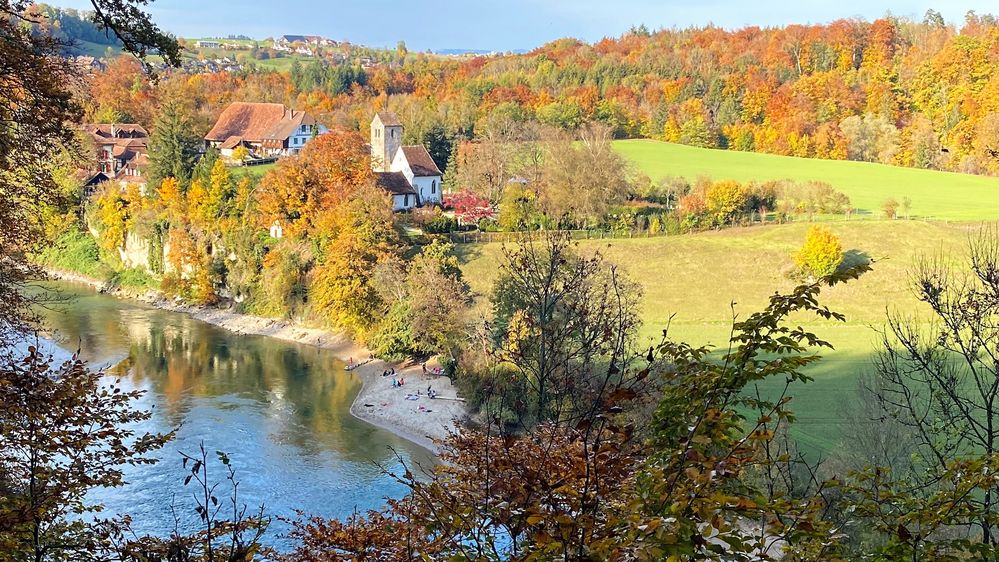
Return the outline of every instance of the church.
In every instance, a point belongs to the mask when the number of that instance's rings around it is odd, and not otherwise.
[[[426,205],[440,205],[442,201],[441,186],[442,173],[424,146],[420,145],[402,146],[403,126],[394,113],[383,111],[376,114],[371,123],[370,139],[371,163],[376,176],[378,185],[392,195],[394,211],[403,211]]]

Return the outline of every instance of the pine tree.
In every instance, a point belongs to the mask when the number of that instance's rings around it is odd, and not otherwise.
[[[149,145],[149,175],[151,183],[156,184],[168,177],[176,177],[183,185],[189,180],[199,154],[202,143],[201,139],[194,135],[188,109],[178,96],[169,96],[163,103],[155,122]]]

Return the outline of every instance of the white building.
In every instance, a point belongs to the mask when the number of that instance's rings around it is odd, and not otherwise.
[[[390,112],[384,111],[376,114],[371,123],[371,138],[370,142],[372,167],[378,177],[378,185],[393,195],[393,210],[407,210],[418,206],[431,205],[440,205],[442,201],[441,187],[442,173],[423,145],[402,146],[403,126],[396,115]]]

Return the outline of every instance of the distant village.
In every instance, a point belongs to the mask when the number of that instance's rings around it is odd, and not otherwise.
[[[279,103],[234,102],[227,107],[204,138],[204,150],[218,150],[221,157],[232,166],[256,165],[274,162],[281,158],[296,155],[313,139],[329,131],[308,112],[288,108]],[[402,145],[404,126],[394,113],[383,111],[373,116],[370,127],[370,145],[371,165],[377,179],[377,185],[392,197],[394,211],[401,211],[442,203],[442,173],[423,145]],[[145,194],[149,138],[148,132],[142,125],[134,123],[98,123],[84,126],[83,130],[94,140],[96,167],[80,172],[85,194],[93,193],[99,186],[108,182],[117,182],[123,191],[131,183],[136,185],[141,193]]]
[[[356,64],[368,71],[382,64],[376,57],[366,53],[374,50],[316,35],[282,35],[275,38],[269,38],[259,41],[244,37],[198,39],[187,41],[185,46],[193,56],[183,58],[181,69],[190,74],[208,73],[241,72],[247,70],[249,65],[285,57],[294,57],[324,60],[334,64]],[[89,55],[78,55],[73,58],[84,72],[99,72],[106,69],[107,63],[104,57]],[[498,56],[503,53],[495,51],[447,49],[432,54],[439,57],[466,58],[481,56]],[[165,71],[166,65],[159,65]]]

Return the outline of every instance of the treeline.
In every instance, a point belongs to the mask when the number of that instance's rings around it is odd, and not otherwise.
[[[813,219],[818,215],[849,215],[854,211],[848,197],[825,182],[774,181],[741,183],[729,180],[715,181],[704,178],[666,177],[657,181],[637,174],[611,146],[612,133],[605,125],[591,124],[572,134],[553,127],[529,126],[493,114],[488,123],[488,132],[478,140],[458,143],[445,173],[446,205],[453,209],[459,225],[428,221],[422,225],[431,230],[475,227],[485,231],[509,231],[567,229],[594,229],[624,233],[638,231],[675,234],[720,227],[754,223],[783,222],[799,218]]]
[[[439,127],[450,141],[481,138],[489,133],[493,116],[573,131],[593,121],[606,125],[615,137],[644,137],[699,146],[809,157],[856,160],[975,173],[999,173],[999,71],[995,51],[999,45],[999,27],[994,17],[969,12],[960,28],[948,23],[931,10],[921,22],[892,16],[874,21],[844,20],[822,25],[727,30],[711,27],[651,32],[641,29],[592,44],[569,39],[555,41],[526,54],[456,60],[400,50],[382,52],[377,65],[362,72],[347,65],[308,64],[290,73],[254,72],[200,76],[185,85],[209,123],[230,100],[277,101],[316,112],[327,125],[364,130],[373,111],[387,106],[403,117],[410,142]],[[96,78],[89,96],[96,112],[106,106],[116,106],[122,115],[145,123],[148,112],[140,98],[159,89],[145,83],[138,70],[122,63]]]
[[[36,33],[47,35],[64,42],[71,46],[81,41],[121,48],[122,42],[112,33],[108,33],[100,28],[94,21],[94,13],[90,11],[56,7],[45,4],[34,4],[27,9],[32,15],[42,17],[32,17],[32,27]]]

